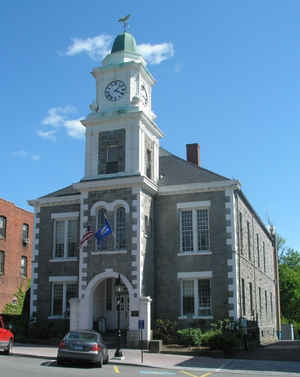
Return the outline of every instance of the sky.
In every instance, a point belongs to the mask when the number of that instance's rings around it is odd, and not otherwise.
[[[27,202],[80,180],[84,174],[84,129],[80,122],[90,112],[89,106],[95,98],[95,81],[90,73],[94,67],[100,66],[103,58],[110,50],[113,40],[123,30],[118,19],[130,13],[129,31],[135,37],[139,51],[144,55],[149,70],[157,80],[152,93],[152,107],[157,116],[156,122],[165,135],[160,146],[182,158],[186,158],[186,143],[200,143],[200,166],[229,178],[238,179],[246,196],[264,223],[271,222],[286,241],[287,246],[300,250],[299,214],[300,210],[299,192],[300,86],[299,72],[300,62],[299,38],[300,34],[299,14],[300,4],[299,0],[186,0],[116,1],[112,2],[72,0],[31,0],[14,2],[3,0],[0,7],[0,21],[1,49],[0,57],[1,139],[2,172],[0,182],[0,197],[28,210],[33,210]]]

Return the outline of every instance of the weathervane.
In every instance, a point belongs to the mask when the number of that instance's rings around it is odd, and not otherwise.
[[[129,19],[131,15],[129,13],[128,15],[124,17],[119,19],[118,21],[122,23],[123,23],[124,28],[124,32],[126,32],[128,25],[128,19]]]

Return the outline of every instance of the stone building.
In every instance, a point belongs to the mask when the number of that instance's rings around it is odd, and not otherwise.
[[[27,289],[31,275],[32,249],[33,219],[33,213],[17,207],[13,203],[0,198],[0,314],[7,303],[15,302],[18,288]]]
[[[86,129],[85,166],[84,176],[79,182],[29,202],[35,208],[35,229],[31,315],[41,323],[52,321],[59,328],[70,314],[70,328],[94,328],[101,320],[106,329],[113,330],[118,327],[118,307],[121,329],[127,329],[127,342],[133,344],[137,341],[139,320],[144,320],[144,339],[150,339],[153,320],[161,318],[176,320],[190,326],[195,321],[213,321],[224,317],[258,319],[263,337],[275,337],[279,328],[278,281],[276,253],[273,236],[264,225],[242,192],[238,181],[229,179],[201,167],[199,144],[188,144],[186,161],[161,148],[159,144],[163,134],[157,124],[151,108],[153,79],[142,56],[137,53],[135,39],[131,34],[125,32],[116,37],[110,54],[105,57],[101,66],[93,69],[92,74],[96,82],[96,100],[90,106],[91,112],[82,122]],[[107,217],[114,233],[98,244],[93,237],[79,250],[79,242],[89,227],[94,232],[104,224]],[[123,288],[119,297],[115,291],[115,284],[120,276]]]

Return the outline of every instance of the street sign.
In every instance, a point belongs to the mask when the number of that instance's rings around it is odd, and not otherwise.
[[[138,327],[140,330],[144,329],[144,320],[139,320],[138,323]]]

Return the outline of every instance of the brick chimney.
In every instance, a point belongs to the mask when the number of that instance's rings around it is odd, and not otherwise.
[[[187,161],[192,163],[196,165],[198,167],[200,167],[200,147],[198,143],[194,143],[196,144],[188,144],[186,145]]]

